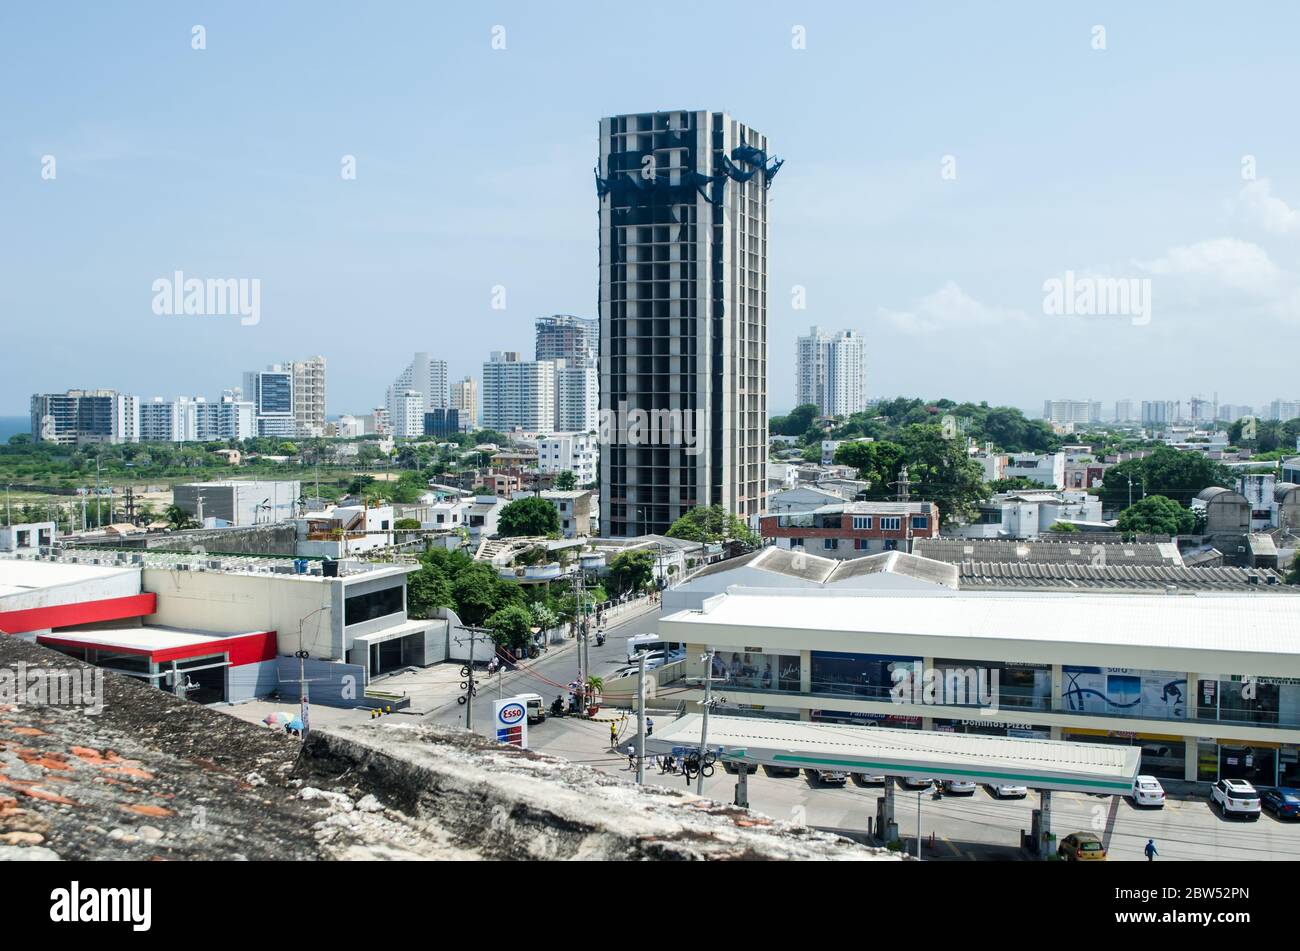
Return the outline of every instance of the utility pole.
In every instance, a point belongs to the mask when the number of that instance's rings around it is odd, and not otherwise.
[[[299,680],[300,692],[300,718],[303,725],[302,734],[305,739],[309,729],[309,702],[307,682],[305,675],[305,661],[309,656],[309,652],[299,649],[294,655],[300,662],[300,676]]]
[[[916,857],[918,861],[922,861],[921,847],[921,819],[922,797],[922,791],[918,789],[917,796],[917,830]]]
[[[464,669],[465,680],[460,685],[465,692],[457,701],[466,707],[466,730],[473,730],[473,699],[476,694],[477,685],[474,676],[474,653],[478,634],[490,635],[490,629],[466,626],[461,629],[469,633],[469,657]]]
[[[647,652],[643,650],[638,653],[638,690],[637,703],[638,725],[638,752],[636,781],[638,785],[644,785],[645,779],[645,748],[646,726],[645,701],[645,681]]]
[[[711,650],[702,656],[706,663],[705,680],[705,696],[700,743],[698,753],[699,771],[697,775],[697,782],[696,791],[698,795],[703,795],[703,768],[706,752],[709,711],[713,703],[711,686],[713,681],[712,674],[712,667],[714,652]]]

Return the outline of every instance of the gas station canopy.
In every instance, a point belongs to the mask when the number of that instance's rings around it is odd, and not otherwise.
[[[760,764],[894,776],[912,776],[983,783],[1023,785],[1031,789],[1069,791],[1105,795],[1129,795],[1139,770],[1140,751],[1137,747],[799,721],[710,715],[706,746],[715,751],[721,748],[723,758]],[[657,727],[646,739],[646,751],[661,754],[698,748],[702,726],[702,714],[689,714]]]

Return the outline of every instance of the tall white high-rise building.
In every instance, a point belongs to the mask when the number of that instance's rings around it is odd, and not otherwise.
[[[397,377],[387,391],[386,405],[392,417],[396,400],[411,391],[421,392],[424,399],[424,410],[447,408],[449,404],[447,365],[445,361],[432,359],[427,352],[415,352],[412,360]]]
[[[516,351],[492,351],[489,362],[483,364],[483,428],[505,431],[516,428],[532,432],[547,432],[556,428],[556,363],[552,361],[523,361]]]
[[[865,373],[866,354],[865,340],[859,332],[850,329],[828,334],[814,325],[807,336],[798,337],[796,347],[796,405],[816,404],[821,416],[847,416],[866,410]]]
[[[389,412],[393,437],[412,439],[424,435],[424,420],[426,396],[418,390],[408,390],[391,399]]]
[[[326,359],[322,356],[316,356],[287,364],[293,375],[293,411],[298,437],[318,437],[324,435],[326,415]]]
[[[594,364],[567,366],[564,361],[556,361],[556,409],[554,427],[556,431],[588,433],[597,430],[599,411],[599,372]]]
[[[715,504],[748,522],[764,508],[767,446],[767,308],[768,188],[781,163],[769,158],[767,137],[721,112],[677,111],[611,116],[600,121],[597,178],[599,222],[600,409],[612,425],[601,447],[600,525],[615,538],[667,530],[676,519],[694,507]],[[678,432],[646,431],[636,422],[646,417],[682,423]]]

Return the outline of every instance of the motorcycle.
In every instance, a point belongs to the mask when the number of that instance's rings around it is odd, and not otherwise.
[[[604,645],[606,640],[606,635],[602,632],[598,632],[596,636],[596,645],[599,647]]]

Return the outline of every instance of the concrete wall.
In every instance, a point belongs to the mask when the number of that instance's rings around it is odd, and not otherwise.
[[[146,623],[222,633],[265,630],[277,630],[279,651],[290,654],[302,648],[319,657],[342,659],[342,614],[334,610],[334,591],[341,597],[343,580],[291,575],[184,571],[147,567],[143,569],[143,590],[158,594],[156,613],[148,617]]]
[[[266,696],[276,691],[279,684],[277,660],[271,660],[227,668],[227,699],[231,704]]]
[[[334,706],[352,707],[360,705],[366,685],[365,669],[360,665],[308,659],[302,669],[302,675],[308,679],[307,690],[310,703]],[[299,692],[300,662],[294,657],[280,657],[275,660],[278,670],[278,681],[277,689],[280,697],[289,702],[296,702],[300,699]]]

